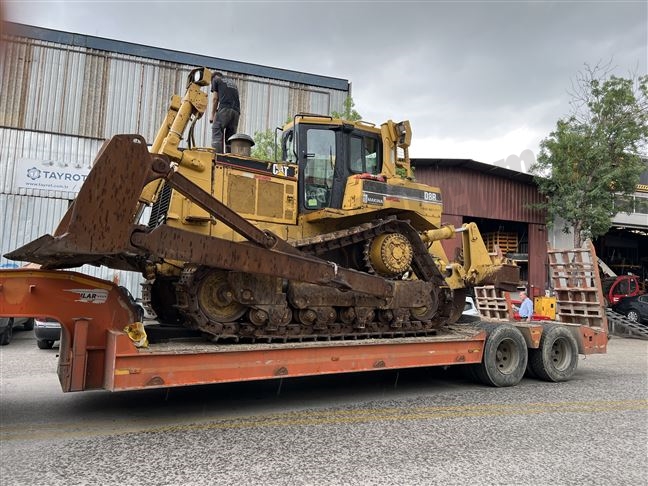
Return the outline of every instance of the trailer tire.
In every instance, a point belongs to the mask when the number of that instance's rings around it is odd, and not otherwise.
[[[527,367],[528,357],[526,343],[520,331],[511,325],[496,325],[485,329],[491,329],[485,344],[482,362],[474,365],[473,371],[478,380],[486,385],[498,387],[505,387],[517,385],[524,375]]]
[[[542,335],[539,348],[530,350],[529,355],[529,364],[531,369],[538,378],[545,381],[556,382],[567,381],[572,377],[577,367],[578,361],[578,345],[575,338],[570,331],[563,327],[559,326],[546,327]]]

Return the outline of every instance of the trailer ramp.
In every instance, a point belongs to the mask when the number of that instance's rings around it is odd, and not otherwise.
[[[610,330],[610,334],[621,337],[628,337],[648,340],[648,326],[632,321],[625,316],[607,308],[606,313]]]

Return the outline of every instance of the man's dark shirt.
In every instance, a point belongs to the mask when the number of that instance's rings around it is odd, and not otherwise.
[[[238,90],[234,81],[228,78],[221,78],[213,77],[211,83],[211,92],[218,92],[218,99],[219,101],[218,110],[226,108],[230,108],[240,113],[240,106]]]

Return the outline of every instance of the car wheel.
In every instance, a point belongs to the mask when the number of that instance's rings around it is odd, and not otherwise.
[[[52,349],[54,342],[53,340],[37,340],[37,345],[39,349]]]
[[[23,325],[24,330],[29,331],[34,329],[34,320],[33,318],[29,318]]]
[[[4,330],[0,335],[0,345],[7,345],[11,342],[13,335],[13,319],[9,319],[9,320]]]
[[[639,322],[639,315],[637,311],[635,310],[629,310],[626,315],[628,319],[634,322]]]

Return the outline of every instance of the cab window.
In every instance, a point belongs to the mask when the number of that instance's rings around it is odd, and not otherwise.
[[[306,134],[306,162],[304,172],[304,198],[306,209],[316,209],[329,207],[335,166],[336,151],[335,132],[329,129],[309,128]]]
[[[351,136],[350,139],[349,151],[350,169],[352,173],[367,173],[375,175],[380,173],[378,146],[378,139],[370,137]]]

